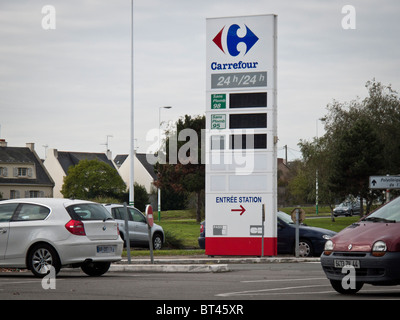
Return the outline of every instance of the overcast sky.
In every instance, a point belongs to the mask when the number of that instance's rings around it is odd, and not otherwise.
[[[305,0],[301,1],[269,0],[134,0],[134,83],[135,135],[138,152],[146,152],[155,141],[146,141],[147,131],[158,128],[159,107],[172,106],[170,110],[162,109],[161,121],[175,121],[184,114],[205,115],[206,100],[206,18],[267,14],[278,14],[278,116],[279,156],[283,156],[282,146],[289,145],[289,158],[300,157],[297,144],[300,139],[312,139],[316,134],[323,135],[323,125],[317,121],[326,114],[326,105],[334,100],[347,101],[366,95],[365,83],[373,78],[400,91],[399,63],[400,51],[400,2],[396,0],[351,0],[343,1]],[[34,142],[38,154],[44,159],[46,146],[64,151],[105,152],[106,135],[113,135],[109,139],[109,147],[114,155],[130,152],[130,138],[131,0],[75,0],[71,1],[51,0],[0,0],[0,138],[6,139],[9,146],[25,146],[25,142]],[[342,20],[346,15],[341,12],[344,5],[353,5],[356,13],[356,29],[342,29]],[[55,7],[56,29],[44,30],[41,22],[47,15],[41,12],[44,5]]]

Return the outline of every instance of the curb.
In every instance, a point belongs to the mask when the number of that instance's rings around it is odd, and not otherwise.
[[[114,264],[110,266],[109,271],[120,272],[159,272],[182,273],[199,273],[214,272],[212,273],[221,272],[226,272],[230,271],[227,264],[210,265],[200,264],[187,265],[185,264],[166,264],[168,265],[160,264]]]
[[[226,258],[190,258],[192,259],[179,258],[171,259],[167,258],[155,259],[153,265],[149,259],[134,259],[131,264],[127,264],[127,259],[124,259],[117,263],[113,263],[110,267],[110,271],[117,272],[146,272],[185,273],[226,272],[231,271],[228,264],[244,264],[267,263],[290,263],[313,262],[319,262],[321,258],[306,258],[284,257],[271,257],[237,258],[230,257]]]

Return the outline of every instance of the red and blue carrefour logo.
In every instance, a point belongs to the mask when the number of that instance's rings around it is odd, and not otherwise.
[[[226,36],[223,36],[224,34],[225,25],[212,41],[220,48],[222,52],[226,53],[225,50],[227,50],[229,54],[234,57],[238,56],[240,53],[237,48],[239,43],[243,43],[247,46],[244,55],[246,55],[259,39],[245,24],[246,30],[246,34],[242,37],[238,36],[238,31],[240,28],[240,26],[236,24],[232,24],[227,31]]]

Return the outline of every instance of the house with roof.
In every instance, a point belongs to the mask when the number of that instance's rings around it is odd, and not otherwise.
[[[53,197],[53,189],[55,184],[52,178],[34,149],[34,143],[26,143],[26,147],[9,147],[5,139],[0,139],[0,199],[28,198],[45,197]]]
[[[156,189],[153,183],[158,178],[154,170],[154,166],[147,161],[147,154],[141,153],[135,153],[134,168],[134,181],[139,184],[144,186],[148,194],[152,194]],[[130,172],[130,155],[125,154],[123,155],[117,155],[114,160],[114,163],[117,165],[120,175],[128,187],[129,186]]]
[[[69,168],[74,166],[78,164],[82,160],[92,160],[96,159],[105,163],[109,165],[113,168],[117,170],[115,165],[111,158],[111,152],[103,153],[79,152],[63,151],[59,151],[56,149],[49,149],[47,152],[46,158],[44,162],[44,165],[50,174],[53,179],[55,184],[54,191],[54,197],[58,197],[63,198],[61,191],[64,182],[64,178],[68,173]]]

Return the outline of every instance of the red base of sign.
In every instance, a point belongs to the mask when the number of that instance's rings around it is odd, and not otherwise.
[[[262,245],[260,236],[259,238],[252,237],[206,237],[205,253],[208,255],[242,255],[261,256]],[[264,238],[264,256],[273,256],[277,255],[277,238]]]

